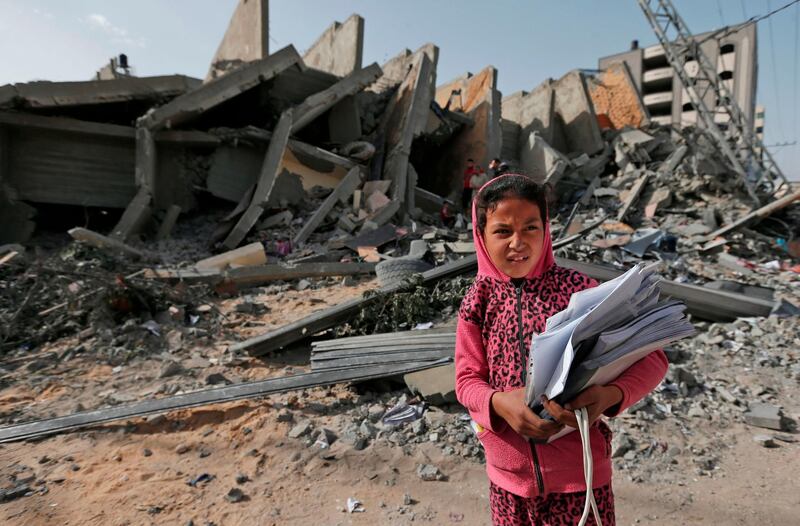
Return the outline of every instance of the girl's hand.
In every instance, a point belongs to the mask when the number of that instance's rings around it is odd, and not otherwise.
[[[601,386],[595,385],[587,388],[571,401],[563,407],[543,396],[542,399],[545,409],[560,423],[577,429],[577,421],[573,410],[579,408],[587,408],[590,426],[605,411],[609,408],[620,403],[623,397],[622,391],[617,386]]]
[[[535,415],[525,403],[525,388],[520,388],[505,392],[497,392],[493,394],[490,404],[495,413],[506,421],[520,435],[539,441],[544,441],[564,427],[561,423],[542,419]]]

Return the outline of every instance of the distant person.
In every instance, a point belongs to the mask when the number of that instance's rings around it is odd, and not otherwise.
[[[482,167],[476,167],[476,173],[471,177],[470,182],[472,190],[472,200],[476,197],[478,192],[490,179],[487,173],[483,169]]]
[[[470,210],[473,188],[471,184],[471,180],[472,176],[477,174],[478,172],[473,159],[469,158],[467,161],[467,166],[464,172],[463,177],[462,200],[461,204],[464,211]]]
[[[510,171],[509,165],[505,161],[501,161],[498,157],[491,160],[489,167],[490,173],[492,179],[504,174]]]

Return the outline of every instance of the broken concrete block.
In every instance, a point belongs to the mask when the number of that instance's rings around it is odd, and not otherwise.
[[[528,174],[539,184],[549,183],[553,184],[558,181],[568,166],[570,166],[570,161],[562,154],[553,148],[540,136],[536,133],[532,131],[529,135],[527,140],[520,150],[520,167],[524,173]]]
[[[389,204],[390,200],[385,194],[377,190],[372,192],[366,200],[366,204],[367,210],[371,213],[375,212],[388,204]]]
[[[778,407],[771,404],[757,402],[749,404],[749,410],[744,415],[745,421],[748,425],[781,431],[789,430],[789,426],[790,420],[784,416],[782,410]]]
[[[660,188],[652,193],[645,206],[645,216],[651,219],[654,217],[658,208],[668,207],[672,200],[672,192],[667,188]]]
[[[224,270],[231,266],[253,266],[267,264],[267,259],[263,245],[259,242],[255,242],[248,245],[199,261],[195,265],[195,269],[209,269]]]
[[[455,364],[449,364],[442,366],[433,368],[404,375],[404,381],[411,392],[422,397],[429,403],[435,405],[440,405],[456,402],[455,389]]]
[[[638,128],[650,122],[649,115],[630,70],[625,62],[617,62],[609,65],[594,79],[589,80],[588,85],[590,94],[597,117],[604,116],[614,129],[620,129],[627,126]]]
[[[368,196],[372,195],[376,191],[383,194],[387,194],[391,185],[391,181],[385,180],[377,180],[375,181],[369,181],[365,182],[362,189],[364,194]]]
[[[470,254],[475,252],[475,247],[473,242],[446,242],[446,247],[453,252],[459,254]]]
[[[361,218],[359,213],[361,209],[363,192],[359,188],[353,191],[352,201],[353,205],[353,211],[358,215],[360,220]]]
[[[356,222],[352,221],[347,215],[343,214],[338,217],[337,226],[343,230],[349,233],[354,232],[357,227]]]

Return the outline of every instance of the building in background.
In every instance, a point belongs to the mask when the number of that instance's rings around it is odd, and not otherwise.
[[[631,50],[599,59],[599,69],[604,70],[614,63],[622,61],[627,64],[640,91],[645,105],[653,122],[680,127],[697,124],[699,120],[695,109],[676,74],[671,67],[661,44],[640,49],[634,40]],[[701,45],[703,51],[710,60],[717,65],[717,71],[732,93],[748,122],[754,122],[757,81],[757,33],[756,24],[735,26],[694,36]],[[685,66],[690,75],[696,74],[698,63],[689,56]],[[725,112],[716,115],[716,120],[723,128],[729,117]],[[718,106],[712,92],[705,104],[712,110]]]
[[[760,144],[763,144],[764,138],[764,128],[765,110],[763,105],[757,105],[755,110],[754,127],[755,134],[758,139]],[[756,147],[756,152],[759,157],[763,156],[763,151],[761,147]]]

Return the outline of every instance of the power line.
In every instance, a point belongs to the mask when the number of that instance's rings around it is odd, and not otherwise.
[[[718,0],[717,1],[718,12],[723,26],[727,26],[726,25],[723,13],[721,2],[722,1]]]
[[[755,16],[749,19],[745,22],[732,28],[725,28],[711,34],[704,39],[698,42],[699,45],[709,40],[717,38],[723,38],[742,30],[747,27],[758,22],[766,19],[796,4],[800,3],[800,0],[792,0],[791,2],[765,14],[757,17]],[[746,16],[744,5],[744,0],[742,0],[742,9]]]
[[[748,18],[747,16],[745,4],[745,0],[741,0],[740,2],[742,11],[743,17],[745,20]]]

